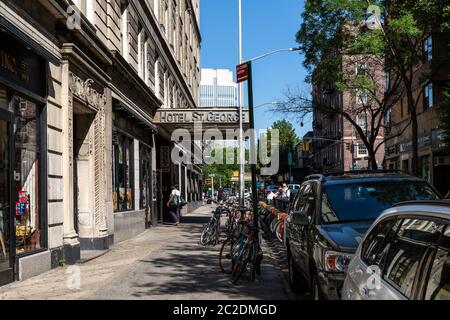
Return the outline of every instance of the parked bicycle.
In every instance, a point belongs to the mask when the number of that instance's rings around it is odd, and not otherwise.
[[[201,234],[200,239],[200,244],[203,246],[215,246],[220,243],[221,227],[221,217],[223,214],[230,215],[230,211],[228,207],[227,208],[222,201],[217,208],[212,212],[212,216],[210,221],[204,227]]]
[[[239,209],[240,213],[239,219],[237,219],[231,233],[229,233],[221,248],[219,258],[219,264],[222,271],[226,274],[231,274],[233,284],[236,284],[242,276],[245,271],[249,269],[250,278],[253,282],[257,276],[255,275],[260,273],[260,267],[263,256],[258,237],[256,235],[256,228],[254,225],[254,218],[251,210],[244,207]]]

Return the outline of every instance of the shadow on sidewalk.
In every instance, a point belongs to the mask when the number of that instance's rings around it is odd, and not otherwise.
[[[256,299],[286,299],[287,295],[284,287],[282,271],[276,266],[276,262],[269,258],[263,261],[262,269],[263,273],[255,282],[251,282],[245,274],[236,286],[230,282],[230,276],[221,273],[218,264],[218,260],[220,245],[214,248],[208,247],[201,247],[198,243],[203,224],[209,221],[209,217],[199,216],[188,216],[183,219],[183,223],[180,227],[180,235],[184,239],[183,243],[177,243],[169,242],[163,253],[160,257],[139,261],[144,264],[142,278],[137,282],[131,284],[131,295],[138,299],[158,298],[158,296],[181,295],[187,299],[198,296],[202,293],[202,298],[211,299],[235,298]]]

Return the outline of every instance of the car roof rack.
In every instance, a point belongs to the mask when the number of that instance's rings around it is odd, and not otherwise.
[[[305,183],[307,181],[315,180],[326,181],[326,178],[329,177],[345,176],[352,175],[376,174],[401,174],[408,175],[408,172],[407,172],[403,170],[351,170],[349,171],[345,171],[327,172],[320,174],[312,174],[308,176],[304,179]]]
[[[416,205],[428,205],[441,206],[450,207],[450,200],[448,199],[441,199],[437,200],[417,200],[401,202],[394,205],[393,208],[405,206]]]
[[[328,172],[323,175],[327,176],[348,175],[355,175],[362,174],[360,175],[367,174],[407,174],[409,173],[403,170],[373,170],[365,169],[363,170],[352,170],[346,171],[332,172]]]

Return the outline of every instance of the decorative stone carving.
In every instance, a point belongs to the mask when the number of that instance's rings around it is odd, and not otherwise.
[[[91,79],[84,80],[74,74],[71,71],[69,74],[69,89],[71,93],[87,103],[88,104],[98,110],[105,106],[107,101],[106,94],[101,94],[95,90],[92,86],[95,82]]]

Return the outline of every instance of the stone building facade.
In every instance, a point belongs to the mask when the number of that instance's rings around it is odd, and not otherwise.
[[[0,141],[0,283],[24,279],[58,266],[63,262],[69,264],[75,263],[83,250],[101,250],[134,236],[164,219],[170,185],[179,184],[183,195],[189,202],[189,208],[194,208],[201,199],[201,167],[176,165],[170,161],[171,129],[153,123],[154,114],[161,108],[197,109],[199,102],[200,68],[200,37],[199,0],[54,0],[0,0]]]

